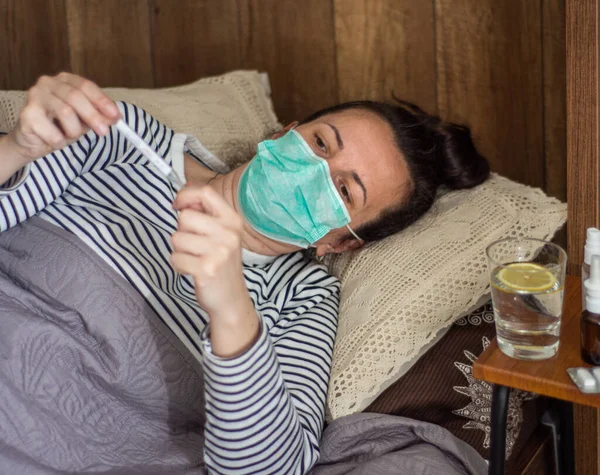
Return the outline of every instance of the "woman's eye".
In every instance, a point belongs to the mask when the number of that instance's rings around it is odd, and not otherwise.
[[[323,140],[316,134],[315,135],[315,140],[316,146],[324,152],[327,152],[327,149],[325,144]]]
[[[340,187],[340,191],[345,199],[348,200],[349,200],[349,193],[347,187],[343,184],[341,184]]]

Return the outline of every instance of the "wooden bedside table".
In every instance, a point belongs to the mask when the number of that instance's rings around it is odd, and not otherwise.
[[[561,450],[565,459],[562,464],[566,473],[570,475],[573,469],[573,449],[574,451],[576,475],[600,475],[598,452],[599,442],[600,394],[585,394],[580,391],[567,374],[566,369],[571,367],[590,366],[581,359],[580,350],[581,281],[578,277],[567,276],[561,325],[559,351],[553,358],[539,361],[527,361],[510,358],[500,351],[495,339],[487,349],[475,362],[473,366],[474,377],[494,384],[492,404],[490,462],[489,474],[504,474],[504,467],[506,420],[509,393],[511,388],[528,391],[567,402],[565,411],[566,417],[563,422]]]

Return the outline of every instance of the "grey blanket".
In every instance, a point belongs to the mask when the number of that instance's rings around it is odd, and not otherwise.
[[[53,469],[73,472],[119,470],[123,473],[177,471],[184,473],[202,473],[204,405],[201,367],[191,356],[132,287],[77,237],[38,218],[34,218],[0,235],[0,474],[18,474],[53,473]]]
[[[402,417],[379,414],[362,413],[349,416],[336,420],[327,427],[321,441],[321,455],[318,466],[312,471],[312,475],[449,475],[486,474],[488,470],[487,464],[476,450],[440,426]]]
[[[162,323],[133,287],[76,237],[38,218],[32,219],[0,235],[0,474],[41,474],[95,472],[118,474],[149,473],[189,474],[205,473],[202,457],[203,448],[204,401],[201,367]],[[359,474],[477,474],[485,472],[485,463],[473,449],[440,427],[402,418],[362,414],[336,421],[324,432],[321,463],[313,472],[318,475]]]

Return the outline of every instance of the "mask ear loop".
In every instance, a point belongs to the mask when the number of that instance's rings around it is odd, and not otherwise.
[[[364,244],[364,242],[355,232],[349,225],[346,225],[347,228],[354,237],[362,244]]]

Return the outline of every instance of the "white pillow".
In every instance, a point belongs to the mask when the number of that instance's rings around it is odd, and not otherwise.
[[[566,205],[536,189],[519,184],[497,175],[493,175],[485,184],[470,190],[453,191],[440,197],[435,207],[420,221],[401,233],[369,246],[365,249],[336,256],[330,262],[330,269],[342,282],[340,316],[328,396],[328,420],[334,419],[363,410],[384,390],[407,371],[433,340],[468,310],[479,304],[489,291],[485,247],[496,239],[512,236],[525,236],[550,239],[566,220]]]
[[[256,153],[256,145],[268,135],[281,127],[277,120],[270,97],[269,81],[266,74],[253,71],[235,71],[224,75],[201,79],[190,84],[176,87],[157,89],[141,89],[109,88],[103,89],[113,100],[121,100],[135,104],[143,108],[159,120],[178,132],[188,133],[198,137],[201,143],[217,156],[233,167],[251,158]],[[14,127],[20,111],[26,102],[26,91],[0,91],[0,131],[9,131]]]

